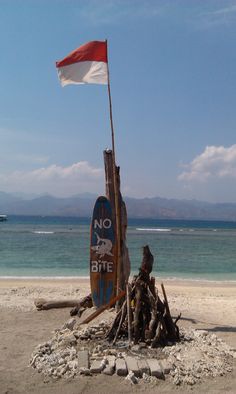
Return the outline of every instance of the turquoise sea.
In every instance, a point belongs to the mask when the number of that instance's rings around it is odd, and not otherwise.
[[[236,222],[208,221],[166,220],[130,219],[128,225],[127,238],[133,274],[138,271],[142,257],[142,246],[148,244],[154,256],[154,262],[153,271],[156,276],[171,278],[219,280],[236,281]],[[59,217],[41,217],[9,216],[8,222],[0,222],[0,277],[12,276],[17,277],[56,277],[89,276],[89,244],[90,220],[85,218]]]

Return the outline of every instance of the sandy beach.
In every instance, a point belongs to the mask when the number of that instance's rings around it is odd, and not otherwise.
[[[30,393],[62,393],[107,393],[112,391],[117,393],[134,392],[184,392],[235,393],[236,382],[235,361],[233,372],[220,377],[212,378],[205,378],[202,382],[191,387],[182,387],[174,386],[170,380],[162,381],[158,380],[154,388],[143,384],[132,386],[121,377],[113,376],[96,375],[91,377],[80,376],[69,380],[64,379],[54,380],[45,377],[28,366],[31,354],[37,345],[50,339],[53,330],[61,327],[70,317],[69,313],[70,308],[37,312],[33,301],[38,298],[44,298],[49,300],[60,299],[79,299],[89,293],[89,280],[85,278],[67,279],[9,279],[0,279],[0,370],[0,392],[5,394]],[[179,327],[188,328],[203,329],[213,333],[224,340],[232,349],[236,349],[236,284],[232,282],[204,282],[163,280],[166,290],[172,315],[177,316],[181,311],[182,317],[179,323]],[[160,282],[157,277],[156,287],[160,288]]]

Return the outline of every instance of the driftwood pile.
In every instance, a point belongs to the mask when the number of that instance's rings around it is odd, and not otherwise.
[[[130,346],[132,343],[145,342],[153,348],[166,345],[171,342],[172,343],[178,342],[180,339],[177,323],[181,316],[180,314],[174,321],[171,316],[165,289],[162,283],[161,287],[163,295],[163,301],[159,296],[158,291],[155,285],[155,278],[150,276],[153,264],[153,257],[147,244],[143,249],[143,258],[138,275],[134,276],[132,282],[126,285],[126,292],[122,290],[110,303],[98,309],[87,318],[81,324],[90,322],[101,313],[112,306],[119,301],[120,306],[112,325],[107,335],[107,340],[114,345],[119,338],[128,338]],[[43,299],[35,300],[35,304],[38,310],[45,310],[53,308],[74,307],[70,312],[71,316],[77,315],[81,316],[84,310],[93,306],[92,297],[89,295],[79,300],[58,300],[50,301]]]
[[[161,286],[164,300],[162,301],[155,286],[155,278],[149,276],[152,270],[153,258],[148,246],[143,247],[143,260],[138,275],[134,277],[130,285],[126,286],[126,298],[123,303],[121,308],[117,314],[112,326],[107,336],[108,340],[114,344],[118,338],[124,337],[128,337],[130,343],[147,342],[152,347],[164,346],[169,342],[176,342],[180,340],[177,322],[181,316],[180,314],[174,322],[170,313],[166,292],[162,283]]]

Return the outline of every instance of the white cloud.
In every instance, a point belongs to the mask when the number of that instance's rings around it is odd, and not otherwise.
[[[229,25],[230,23],[234,23],[236,19],[236,5],[234,4],[229,5],[229,6],[216,9],[213,10],[208,12],[202,13],[198,16],[197,21],[200,22],[200,27],[203,28],[210,28],[215,26],[224,25]]]
[[[45,193],[45,192],[60,196],[69,196],[76,193],[85,192],[93,192],[100,191],[104,184],[103,177],[103,170],[99,168],[94,168],[86,161],[80,161],[82,162],[75,163],[67,167],[62,167],[55,164],[47,167],[42,167],[32,171],[16,171],[6,174],[0,174],[0,178],[1,190],[8,192],[15,192],[17,191],[29,193],[33,192],[36,193]]]
[[[234,4],[233,6],[233,4],[229,6],[224,8],[219,9],[213,12],[212,11],[212,15],[224,15],[235,14],[236,12],[236,5]]]
[[[196,156],[190,164],[183,166],[187,169],[179,175],[178,179],[182,181],[189,181],[187,182],[195,181],[204,182],[211,179],[215,179],[236,178],[236,144],[235,144],[227,148],[223,146],[207,146],[204,151],[200,155]]]

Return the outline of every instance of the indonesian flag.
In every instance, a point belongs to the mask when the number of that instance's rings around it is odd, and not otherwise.
[[[63,60],[56,62],[56,66],[58,71],[58,75],[62,86],[70,84],[83,84],[87,83],[102,84],[108,84],[107,51],[107,41],[91,41],[74,50],[67,56]]]

